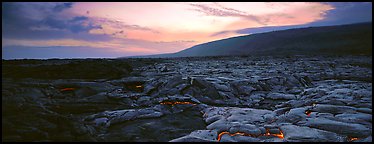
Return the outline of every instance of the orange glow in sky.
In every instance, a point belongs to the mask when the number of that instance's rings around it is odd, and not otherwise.
[[[53,3],[18,3],[19,7],[24,8],[18,13],[30,13],[27,19],[41,25],[33,25],[28,29],[33,32],[64,33],[70,34],[69,36],[51,37],[47,39],[30,39],[10,37],[4,37],[2,47],[12,46],[33,47],[52,47],[56,46],[73,47],[87,47],[119,53],[124,56],[137,55],[157,54],[177,52],[195,45],[207,42],[237,36],[244,35],[250,33],[239,33],[238,30],[250,28],[282,26],[302,25],[326,19],[326,13],[336,8],[332,5],[327,3],[313,2],[283,2],[279,3],[275,2],[104,2],[77,2],[62,10],[49,12],[43,12],[48,8],[55,8]],[[86,36],[98,37],[102,36],[103,38],[90,39]],[[63,21],[66,26],[60,25],[59,21]],[[78,31],[71,34],[72,29]],[[79,38],[73,38],[74,36],[79,37],[78,35],[83,35]],[[72,20],[79,17],[83,19]]]
[[[213,37],[209,37],[209,35],[222,31],[242,29],[244,28],[268,26],[278,26],[304,24],[323,19],[326,11],[333,9],[333,7],[329,5],[321,3],[300,3],[302,2],[284,3],[246,2],[242,3],[233,2],[201,3],[188,3],[176,2],[160,3],[154,2],[146,3],[128,2],[124,3],[112,2],[110,3],[79,3],[73,8],[71,12],[81,15],[85,15],[89,17],[106,18],[124,25],[135,25],[154,30],[154,31],[139,29],[128,29],[114,26],[114,23],[106,23],[102,32],[111,33],[124,29],[124,33],[123,37],[136,39],[140,39],[152,41],[167,41],[190,40],[200,42],[204,42],[239,35],[233,33],[228,35]]]

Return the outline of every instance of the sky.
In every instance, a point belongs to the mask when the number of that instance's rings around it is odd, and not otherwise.
[[[337,25],[372,21],[372,2],[366,2],[274,2],[143,2],[76,2],[72,3],[56,2],[2,2],[2,59],[36,59],[59,58],[106,58],[171,53],[177,52],[201,43],[232,37],[257,33],[301,27]]]

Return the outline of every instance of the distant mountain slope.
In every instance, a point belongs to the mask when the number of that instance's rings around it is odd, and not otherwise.
[[[317,54],[330,55],[328,54],[337,55],[347,55],[345,54],[354,55],[372,55],[372,22],[364,23],[346,25],[315,27],[293,29],[255,34],[224,39],[201,44],[189,48],[176,53],[144,56],[142,57],[179,57],[202,56],[213,56],[236,55],[300,55]]]

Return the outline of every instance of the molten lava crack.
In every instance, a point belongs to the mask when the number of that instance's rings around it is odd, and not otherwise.
[[[311,115],[312,111],[308,110],[304,112],[306,113],[305,114],[309,117]]]
[[[60,91],[72,91],[76,89],[74,88],[62,88],[64,89],[60,89]]]
[[[189,102],[181,102],[177,101],[175,102],[165,101],[167,102],[162,102],[159,104],[168,105],[172,105],[173,106],[179,104],[188,104],[197,105],[195,103]]]
[[[271,134],[269,131],[269,129],[266,129],[266,133],[264,134],[257,135],[249,134],[242,132],[237,132],[233,134],[230,133],[226,131],[224,132],[222,132],[218,134],[218,139],[217,137],[218,142],[220,141],[222,136],[225,134],[229,134],[231,136],[239,135],[246,136],[256,137],[263,136],[275,136],[282,139],[284,138],[284,136],[281,130],[280,129],[280,133],[278,134]]]
[[[351,137],[347,137],[349,142],[358,140],[360,138]]]

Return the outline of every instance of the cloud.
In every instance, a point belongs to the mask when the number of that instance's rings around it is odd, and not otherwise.
[[[68,30],[74,33],[85,32],[87,32],[93,29],[98,29],[102,28],[101,26],[93,23],[89,21],[88,17],[80,16],[78,16],[71,19],[67,20],[56,19],[52,17],[48,17],[42,21],[41,20],[40,25],[58,29],[63,30]]]
[[[92,35],[87,32],[93,29],[101,29],[100,25],[98,25],[92,22],[89,17],[83,16],[79,16],[64,13],[75,5],[72,3],[18,3],[6,2],[2,4],[3,8],[2,19],[3,23],[2,24],[2,37],[5,38],[30,39],[45,39],[68,38],[66,37],[77,39],[91,39],[95,40],[99,39],[103,40],[109,38],[107,36],[99,35]]]
[[[193,9],[195,10],[203,13],[210,16],[236,16],[240,17],[245,16],[245,12],[244,14],[240,11],[232,9],[225,9],[224,7],[220,6],[220,8],[216,8],[206,5],[202,4],[198,4],[192,3],[193,4],[189,4],[197,9]]]
[[[260,24],[264,24],[259,17],[247,13],[242,11],[231,8],[229,8],[225,7],[218,3],[214,3],[215,6],[219,6],[218,7],[214,7],[206,5],[201,4],[197,4],[191,3],[193,4],[189,4],[197,9],[193,9],[195,10],[203,13],[209,16],[213,16],[230,17],[238,17],[254,21]]]
[[[189,5],[194,6],[194,10],[203,13],[208,16],[227,17],[235,17],[240,19],[234,22],[227,26],[227,28],[231,27],[232,30],[236,29],[243,28],[247,25],[247,27],[272,26],[304,24],[324,19],[327,11],[334,9],[333,7],[328,4],[320,3],[302,3],[265,3],[264,4],[258,3],[243,3],[243,5],[247,6],[247,10],[245,11],[234,8],[229,8],[226,3],[219,3],[197,4],[193,3]],[[240,6],[236,5],[237,8],[245,6]]]
[[[4,16],[8,18],[16,18],[20,19],[21,18],[25,20],[31,20],[36,21],[41,20],[47,17],[52,15],[57,17],[61,17],[63,13],[74,6],[74,3],[70,3],[52,2],[4,2],[3,4],[2,2],[3,12],[3,18],[4,20]]]
[[[335,8],[325,13],[325,19],[313,22],[310,25],[316,26],[329,25],[347,24],[351,23],[366,22],[372,21],[372,4],[370,1],[369,3],[365,2],[329,2],[325,4],[329,4]]]
[[[232,31],[219,31],[221,32],[217,32],[210,35],[210,37],[214,37],[228,34],[234,32]]]
[[[66,30],[75,33],[83,32],[87,32],[92,29],[100,28],[100,25],[97,25],[89,21],[89,18],[84,16],[62,16],[61,12],[70,8],[73,6],[73,3],[47,3],[44,5],[40,3],[3,3],[4,10],[3,8],[2,20],[6,21],[2,27],[6,32],[2,34],[6,36],[9,34],[20,32],[21,33],[29,33],[35,30],[38,31],[45,31]],[[66,18],[71,17],[73,18]]]
[[[146,31],[154,33],[160,33],[159,31],[152,29],[148,27],[132,24],[127,24],[124,22],[107,18],[93,17],[89,19],[94,23],[102,25],[106,25],[104,26],[109,27],[112,29],[116,29],[118,31],[125,30],[125,31],[129,30],[133,30]],[[109,34],[111,33],[106,33]]]
[[[202,42],[212,40],[211,37],[220,38],[237,35],[233,31],[249,27],[271,26],[284,24],[287,25],[292,25],[309,22],[321,17],[318,12],[326,9],[319,3],[306,3],[296,4],[290,3],[275,5],[282,8],[279,10],[275,7],[268,10],[259,3],[241,3],[237,5],[236,3],[191,3],[178,5],[172,4],[159,4],[160,7],[169,8],[176,7],[181,8],[192,7],[196,11],[210,17],[202,17],[191,11],[175,11],[175,13],[165,12],[161,9],[155,10],[151,13],[147,11],[144,13],[139,12],[137,17],[129,16],[133,19],[127,19],[121,14],[104,13],[108,11],[105,9],[97,12],[96,9],[83,9],[81,13],[75,13],[71,10],[82,9],[86,3],[48,3],[43,5],[43,3],[9,3],[13,6],[4,11],[8,19],[3,34],[6,38],[25,38],[34,39],[41,38],[52,39],[73,37],[79,39],[87,39],[84,37],[89,37],[97,39],[104,38],[138,39],[152,41],[162,41],[193,40]],[[160,19],[155,23],[167,23],[169,19],[173,19],[173,25],[168,24],[164,27],[154,27],[155,20],[146,21],[150,23],[140,23],[138,22],[145,13],[147,19]],[[129,6],[127,10],[131,10],[130,7],[141,6],[144,4],[142,3],[120,3],[118,8],[123,9],[122,5]],[[303,10],[291,11],[294,9],[306,9],[307,13],[313,13],[302,17],[298,15]],[[189,18],[199,17],[190,22],[179,18],[185,16]],[[89,3],[91,5],[85,7],[99,6],[99,4]],[[148,4],[143,5],[152,8],[156,8],[154,5]],[[105,17],[102,15],[111,15],[111,17]],[[110,6],[110,2],[103,5]],[[111,6],[115,10],[118,6]],[[25,17],[26,14],[34,18]],[[174,28],[179,26],[183,27],[176,29]],[[80,37],[74,36],[78,33]],[[162,11],[159,16],[158,11]],[[121,11],[112,11],[116,13]],[[100,11],[100,16],[97,15]],[[133,11],[126,11],[128,13]],[[224,33],[221,31],[228,31]],[[268,13],[262,13],[263,11]]]
[[[71,3],[64,3],[56,5],[53,9],[53,11],[58,12],[60,12],[66,9],[68,9],[72,7],[73,5],[73,3],[69,2]]]
[[[171,39],[163,39],[163,35],[157,30],[147,27],[134,24],[130,24],[120,21],[112,19],[85,15],[77,15],[70,13],[64,17],[60,17],[61,14],[73,6],[71,5],[57,4],[50,4],[50,6],[43,6],[36,4],[27,6],[23,3],[5,3],[6,7],[3,14],[3,23],[5,17],[6,25],[3,25],[3,39],[5,42],[3,46],[47,47],[60,46],[69,47],[76,46],[114,48],[119,49],[129,47],[121,41],[125,41],[132,44],[131,47],[136,47],[140,48],[140,45],[149,48],[153,45],[157,47],[166,46],[166,48],[174,48],[167,51],[173,51],[176,49],[183,49],[191,45],[185,45],[180,42],[172,42],[180,39],[174,37]],[[43,12],[48,12],[50,13],[36,19],[30,19],[26,17],[22,17],[26,14],[26,9],[32,9],[32,13],[30,15]],[[174,45],[170,43],[160,43],[160,41],[166,41],[174,43]],[[62,10],[52,10],[57,7],[65,9]],[[169,33],[168,37],[172,37]],[[15,13],[18,11],[22,13]]]
[[[323,26],[343,24],[355,23],[372,21],[372,7],[371,3],[359,2],[326,2],[325,5],[329,5],[332,9],[327,11],[323,11],[323,19],[320,19],[309,23],[303,24],[290,25],[282,26],[275,26],[255,27],[251,27],[242,29],[234,30],[236,32],[242,34],[247,34],[260,33],[272,31],[283,30],[287,29],[307,27],[318,26]],[[269,6],[273,8],[273,7],[280,6],[278,5],[273,3],[269,3]]]
[[[95,34],[100,35],[98,34],[109,35],[114,38],[131,39],[135,39],[147,41],[169,41],[169,42],[182,40],[187,41],[192,41],[190,40],[198,41],[203,42],[201,41],[211,40],[209,32],[200,32],[190,31],[192,32],[171,31],[167,28],[160,28],[156,29],[138,25],[133,24],[129,24],[125,22],[120,21],[111,19],[94,17],[89,19],[97,24],[101,25],[101,29],[93,29],[88,32],[91,34]],[[205,39],[199,39],[203,37]]]
[[[221,4],[217,2],[214,2],[213,4],[225,10],[238,13],[246,14],[246,12],[231,8],[226,7]]]
[[[78,22],[88,20],[88,17],[84,16],[78,16],[74,17],[74,18],[69,21],[71,22]]]

